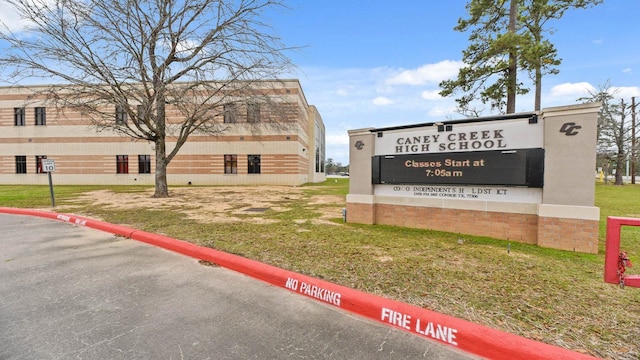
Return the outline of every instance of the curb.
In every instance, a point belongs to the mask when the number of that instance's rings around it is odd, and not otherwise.
[[[203,247],[184,241],[123,226],[72,215],[36,210],[0,207],[0,213],[35,216],[62,221],[103,231],[130,238],[201,260],[209,261],[218,265],[322,302],[411,333],[440,342],[472,354],[490,359],[597,359],[594,357],[519,336],[401,302],[384,298],[276,267],[210,248]]]

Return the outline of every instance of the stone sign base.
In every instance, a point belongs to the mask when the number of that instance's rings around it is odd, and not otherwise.
[[[347,201],[347,222],[388,225],[433,230],[488,237],[564,250],[591,253],[598,253],[599,217],[599,208],[593,207],[555,206],[528,204],[494,204],[496,208],[503,207],[506,211],[489,211],[466,209],[476,205],[472,203],[444,204],[440,207],[433,207],[416,205],[389,204],[385,199],[368,199],[362,195],[355,196],[349,195]],[[518,210],[526,212],[507,212]],[[451,208],[454,204],[458,208]]]

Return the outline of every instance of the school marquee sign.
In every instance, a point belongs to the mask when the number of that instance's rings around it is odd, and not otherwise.
[[[375,139],[375,154],[372,159],[372,183],[376,185],[376,194],[423,197],[444,197],[460,199],[529,202],[541,202],[541,191],[529,191],[528,188],[542,188],[544,171],[543,129],[536,115],[530,115],[499,121],[471,121],[443,124],[425,124],[419,127],[406,127],[378,129]],[[418,186],[414,185],[457,185],[453,186]],[[509,191],[508,187],[520,187]]]
[[[346,221],[351,222],[405,226],[492,237],[536,244],[546,247],[594,253],[598,251],[599,210],[595,205],[595,149],[599,103],[548,108],[535,112],[388,127],[350,130],[350,185],[347,197]]]

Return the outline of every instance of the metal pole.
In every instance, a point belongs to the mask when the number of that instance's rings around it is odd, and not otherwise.
[[[55,200],[52,181],[52,176],[50,170],[48,173],[48,177],[50,192],[52,207],[55,207]]]

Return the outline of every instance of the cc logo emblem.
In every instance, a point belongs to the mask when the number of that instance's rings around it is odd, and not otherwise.
[[[559,131],[562,133],[565,133],[566,136],[573,136],[578,134],[577,130],[581,129],[581,126],[576,124],[575,122],[568,122],[563,124]]]

